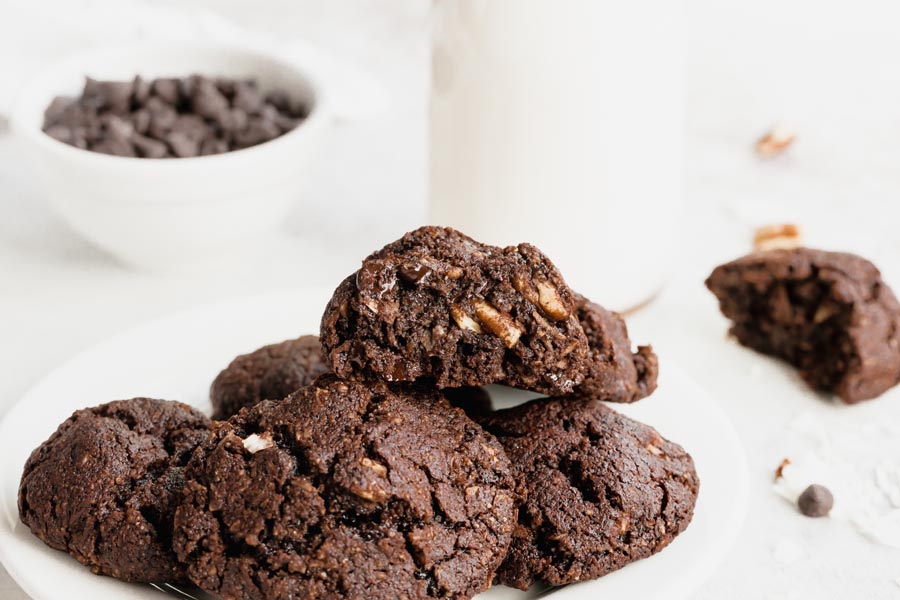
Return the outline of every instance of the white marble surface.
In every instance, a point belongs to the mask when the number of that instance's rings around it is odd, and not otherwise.
[[[900,217],[900,71],[896,67],[900,41],[894,30],[899,14],[891,0],[838,1],[762,0],[752,3],[691,0],[691,56],[686,201],[678,264],[660,298],[630,320],[634,340],[655,344],[663,361],[678,361],[721,402],[741,432],[752,470],[751,506],[742,538],[695,599],[900,598],[900,551],[870,542],[842,519],[812,521],[801,517],[771,489],[772,471],[803,442],[787,425],[798,416],[866,431],[875,424],[900,423],[900,390],[860,407],[839,407],[807,392],[790,371],[725,340],[726,325],[701,283],[713,265],[746,251],[754,225],[787,219],[804,225],[811,243],[829,248],[854,250],[872,258],[896,286],[900,286],[900,242],[895,233]],[[85,244],[48,211],[9,137],[0,139],[0,365],[0,410],[11,404],[49,369],[92,343],[132,324],[185,307],[247,293],[335,283],[366,253],[424,219],[427,1],[268,1],[266,11],[248,11],[241,1],[194,0],[190,5],[213,7],[251,27],[277,35],[299,35],[359,64],[385,82],[395,98],[391,112],[366,122],[340,127],[324,151],[310,191],[287,225],[286,233],[243,264],[228,263],[199,275],[163,275],[131,272]],[[13,78],[0,84],[0,104],[15,93],[15,74],[66,49],[46,28],[67,23],[67,11],[84,12],[99,3],[83,0],[62,5],[43,0],[16,11],[8,4],[0,21],[0,71]],[[772,162],[758,162],[749,149],[757,136],[776,120],[794,124],[800,135],[789,155]],[[26,596],[0,571],[0,598],[23,600]],[[899,436],[872,451],[900,457]],[[94,31],[91,39],[104,39],[114,34]],[[860,477],[865,478],[872,465],[860,464]]]

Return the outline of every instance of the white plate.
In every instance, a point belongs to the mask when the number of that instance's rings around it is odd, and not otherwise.
[[[0,426],[0,490],[3,513],[0,523],[0,558],[12,577],[36,600],[160,600],[162,593],[148,586],[132,585],[93,575],[73,559],[42,544],[18,521],[16,499],[21,470],[31,450],[41,443],[74,410],[116,399],[143,396],[181,400],[208,411],[208,387],[213,378],[234,356],[274,341],[318,331],[319,317],[331,290],[319,290],[296,293],[260,296],[184,312],[142,325],[112,338],[83,353],[48,375],[11,409]],[[617,409],[657,428],[663,435],[685,446],[695,459],[701,482],[701,491],[692,525],[663,552],[595,581],[578,584],[549,592],[555,600],[634,597],[644,600],[676,600],[686,598],[714,570],[737,535],[745,514],[747,493],[746,460],[735,431],[714,400],[669,361],[664,363],[658,391],[650,399]],[[540,595],[536,590],[526,593],[498,587],[478,597],[486,600],[523,599]],[[508,394],[500,387],[491,391],[496,403],[506,405],[524,394]]]

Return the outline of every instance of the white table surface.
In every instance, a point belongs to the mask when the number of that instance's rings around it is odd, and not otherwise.
[[[654,343],[663,364],[675,360],[720,401],[735,423],[747,449],[751,470],[751,507],[741,540],[695,599],[900,598],[900,551],[872,543],[843,520],[806,520],[771,490],[772,471],[797,441],[787,425],[799,415],[864,427],[873,422],[900,423],[900,390],[865,405],[845,410],[807,392],[788,369],[744,350],[725,338],[726,325],[701,283],[713,265],[745,252],[754,226],[788,219],[804,226],[813,245],[861,252],[880,265],[888,281],[900,287],[900,242],[895,233],[900,220],[900,124],[900,38],[894,32],[898,14],[890,0],[856,2],[761,0],[753,3],[692,0],[691,13],[690,101],[685,211],[678,262],[664,291],[651,306],[629,319],[633,340]],[[194,0],[193,4],[213,7],[261,31],[301,36],[361,65],[386,83],[396,102],[390,114],[338,129],[324,152],[307,199],[290,220],[285,238],[260,251],[264,259],[246,264],[225,264],[198,277],[131,272],[80,240],[47,209],[10,139],[0,137],[0,365],[0,411],[18,399],[42,375],[69,356],[123,328],[181,308],[250,293],[337,283],[368,252],[424,220],[427,65],[427,1],[270,1],[265,12],[249,10],[239,1]],[[36,9],[52,16],[58,5],[47,0],[0,20],[0,73],[22,70],[26,60],[44,60],[62,51],[34,17]],[[768,163],[756,160],[750,149],[755,138],[776,120],[794,124],[800,135],[789,156]],[[23,600],[26,595],[0,570],[0,599]],[[884,446],[884,455],[900,457],[900,438]],[[0,80],[0,99],[15,92]]]

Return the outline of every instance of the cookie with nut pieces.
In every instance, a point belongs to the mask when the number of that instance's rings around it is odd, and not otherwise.
[[[519,509],[518,522],[508,554],[496,575],[496,582],[525,590],[537,581],[556,586],[597,578],[661,550],[686,528],[692,519],[700,482],[689,454],[678,445],[663,438],[655,429],[619,414],[600,401],[583,397],[540,399],[479,418],[479,423],[505,446],[524,503]]]
[[[508,546],[516,515],[513,478],[502,445],[435,391],[373,383],[342,381],[328,374],[280,402],[265,401],[214,427],[214,435],[197,450],[186,470],[185,498],[176,513],[174,547],[196,586],[225,598],[248,600],[347,598],[389,599],[470,598],[487,587]]]
[[[418,382],[442,388],[483,385],[497,383],[553,395],[567,394],[583,381],[590,358],[587,339],[578,319],[573,293],[549,259],[530,243],[502,248],[480,243],[451,228],[423,227],[409,233],[366,258],[360,269],[340,284],[322,316],[320,337],[330,365],[338,377],[395,382]]]

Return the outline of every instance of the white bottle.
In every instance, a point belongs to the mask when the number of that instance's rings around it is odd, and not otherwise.
[[[685,19],[683,3],[675,0],[436,0],[432,75],[430,222],[455,227],[480,241],[502,245],[531,241],[549,255],[574,289],[614,309],[625,310],[648,300],[662,286],[672,253],[680,208],[685,80]]]

